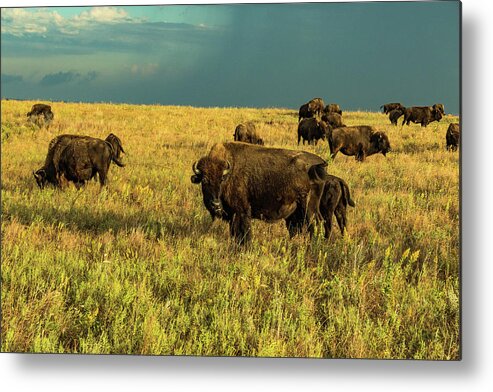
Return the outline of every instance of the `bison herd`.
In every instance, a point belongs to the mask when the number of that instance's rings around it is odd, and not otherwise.
[[[333,215],[343,235],[347,224],[346,210],[348,205],[354,207],[347,182],[326,172],[327,162],[315,154],[305,151],[266,147],[253,122],[238,124],[233,135],[235,141],[215,144],[208,153],[192,164],[191,182],[201,186],[204,205],[213,220],[217,218],[228,222],[231,237],[239,244],[248,244],[251,240],[251,220],[257,219],[269,222],[284,220],[290,237],[307,230],[312,235],[317,224],[323,225],[326,239],[330,237]],[[50,141],[46,158],[42,167],[33,173],[37,184],[41,189],[47,184],[62,188],[63,179],[74,183],[77,190],[97,175],[101,186],[105,186],[109,167],[112,162],[121,167],[125,166],[120,157],[125,152],[121,140],[111,132],[104,140],[88,136],[63,134]],[[392,150],[387,134],[367,125],[347,126],[343,123],[341,108],[336,104],[325,105],[322,98],[315,98],[301,106],[298,112],[298,143],[316,144],[320,139],[327,140],[332,160],[340,152],[362,162],[368,156],[379,153],[385,155]],[[439,121],[445,115],[443,104],[438,104],[428,107],[415,107],[405,108],[401,103],[389,103],[381,107],[383,113],[388,114],[392,124],[397,125],[397,119],[404,115],[403,124],[418,123],[425,128],[431,121]],[[459,124],[450,124],[446,134],[446,145],[448,150],[457,150],[459,143]],[[27,116],[43,116],[46,121],[51,121],[54,115],[49,105],[35,104]]]

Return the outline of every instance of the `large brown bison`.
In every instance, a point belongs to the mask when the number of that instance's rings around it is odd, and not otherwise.
[[[458,149],[460,140],[460,127],[458,123],[451,123],[448,128],[446,134],[446,146],[447,150],[455,151]]]
[[[56,137],[50,141],[47,154],[44,165],[39,169],[33,173],[38,186],[42,189],[48,183],[57,187],[61,187],[61,175],[64,173],[61,173],[59,168],[62,154],[72,141],[77,140],[102,140],[100,139],[96,139],[89,136],[80,135],[64,134]],[[124,152],[119,138],[113,134],[109,134],[105,140],[115,151],[119,151],[117,159],[119,160],[120,152]]]
[[[405,108],[403,109],[395,109],[390,111],[389,115],[389,119],[392,125],[398,126],[397,125],[398,120],[404,113]]]
[[[321,121],[315,118],[308,119],[303,119],[298,125],[298,146],[302,138],[304,145],[306,140],[310,144],[317,144],[319,139],[325,139],[326,135],[329,131],[329,125],[323,121]]]
[[[332,113],[336,113],[340,115],[342,115],[342,111],[339,105],[333,103],[328,105],[324,108],[323,113],[327,114]]]
[[[263,139],[259,137],[258,133],[257,133],[255,125],[251,122],[246,122],[248,123],[243,123],[238,125],[235,130],[234,137],[234,141],[239,141],[253,144],[264,145]]]
[[[403,111],[404,111],[405,108],[404,107],[401,103],[390,103],[383,105],[379,108],[383,109],[383,113],[386,114],[390,113],[393,110],[399,109]]]
[[[101,186],[105,185],[110,163],[113,162],[121,167],[125,166],[121,160],[121,153],[124,153],[121,141],[116,135],[110,134],[104,141],[97,138],[81,138],[73,139],[61,153],[58,169],[59,174],[64,176],[68,181],[72,181],[78,189],[97,174]]]
[[[54,116],[54,114],[51,109],[51,105],[41,104],[34,104],[31,109],[31,111],[26,114],[26,116],[33,120],[37,120],[38,116],[43,115],[45,121],[49,122],[49,121],[53,120]]]
[[[332,225],[332,218],[334,214],[335,216],[342,235],[347,225],[346,209],[348,205],[354,207],[355,203],[351,198],[349,188],[346,182],[339,177],[328,175],[324,183],[324,187],[319,206],[320,212],[324,222],[325,238],[329,238],[330,236]]]
[[[355,156],[356,160],[360,161],[364,161],[365,157],[378,153],[381,153],[385,156],[391,149],[389,139],[385,133],[377,131],[374,127],[362,125],[364,126],[356,126],[337,128],[333,130],[329,135],[329,145],[332,159],[334,159],[339,151],[348,156]]]
[[[329,124],[332,128],[344,127],[346,126],[342,121],[342,117],[339,113],[331,112],[332,113],[327,113],[323,114],[321,120]]]
[[[420,123],[422,127],[426,127],[430,123],[434,121],[440,121],[443,116],[443,105],[439,104],[436,104],[431,107],[427,106],[419,107],[412,107],[404,109],[404,116],[403,120],[402,125],[407,124],[408,126],[411,122],[416,123]]]
[[[193,164],[192,184],[201,184],[204,205],[213,218],[217,217],[229,222],[231,236],[240,244],[248,243],[251,239],[251,219],[258,219],[270,222],[285,219],[290,235],[294,235],[306,226],[312,233],[314,221],[320,219],[319,203],[326,174],[325,169],[327,162],[315,155],[307,152],[265,147],[239,142],[230,142],[214,145],[208,154]]]

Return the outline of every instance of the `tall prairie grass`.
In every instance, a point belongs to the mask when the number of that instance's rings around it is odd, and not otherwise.
[[[387,133],[394,151],[385,157],[375,154],[362,163],[339,154],[332,163],[326,141],[314,146],[297,146],[297,112],[285,109],[209,108],[68,103],[51,103],[56,117],[50,125],[40,127],[27,121],[26,114],[35,102],[7,100],[1,104],[2,256],[2,352],[32,352],[294,357],[460,359],[459,308],[459,155],[445,150],[445,133],[449,123],[459,121],[451,115],[422,129],[419,125],[393,127],[384,114],[365,112],[343,113],[347,125],[370,124]],[[301,236],[290,240],[283,222],[270,224],[254,220],[252,246],[239,250],[230,241],[226,223],[212,222],[203,205],[200,188],[190,182],[192,162],[206,154],[214,143],[232,140],[235,126],[242,121],[254,121],[267,146],[311,150],[329,161],[328,172],[343,178],[349,185],[357,207],[348,209],[348,232],[342,237],[335,227],[329,242],[319,233],[311,239]],[[111,131],[121,138],[126,152],[126,168],[110,167],[108,186],[100,190],[98,182],[91,182],[80,192],[72,185],[63,190],[38,189],[31,173],[43,164],[49,141],[58,134],[73,133],[105,138]]]

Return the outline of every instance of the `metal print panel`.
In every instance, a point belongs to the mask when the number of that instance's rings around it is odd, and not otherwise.
[[[392,2],[1,8],[1,170],[2,190],[1,339],[3,352],[273,357],[459,360],[460,356],[460,33],[461,3],[460,2]]]

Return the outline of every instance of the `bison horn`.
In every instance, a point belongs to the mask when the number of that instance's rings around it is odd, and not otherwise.
[[[229,161],[227,159],[226,163],[227,165],[226,169],[223,170],[223,176],[228,174],[229,173],[231,169],[231,165]]]
[[[197,167],[197,161],[195,162],[194,163],[192,167],[193,171],[196,175],[200,175],[201,173],[201,172]]]

